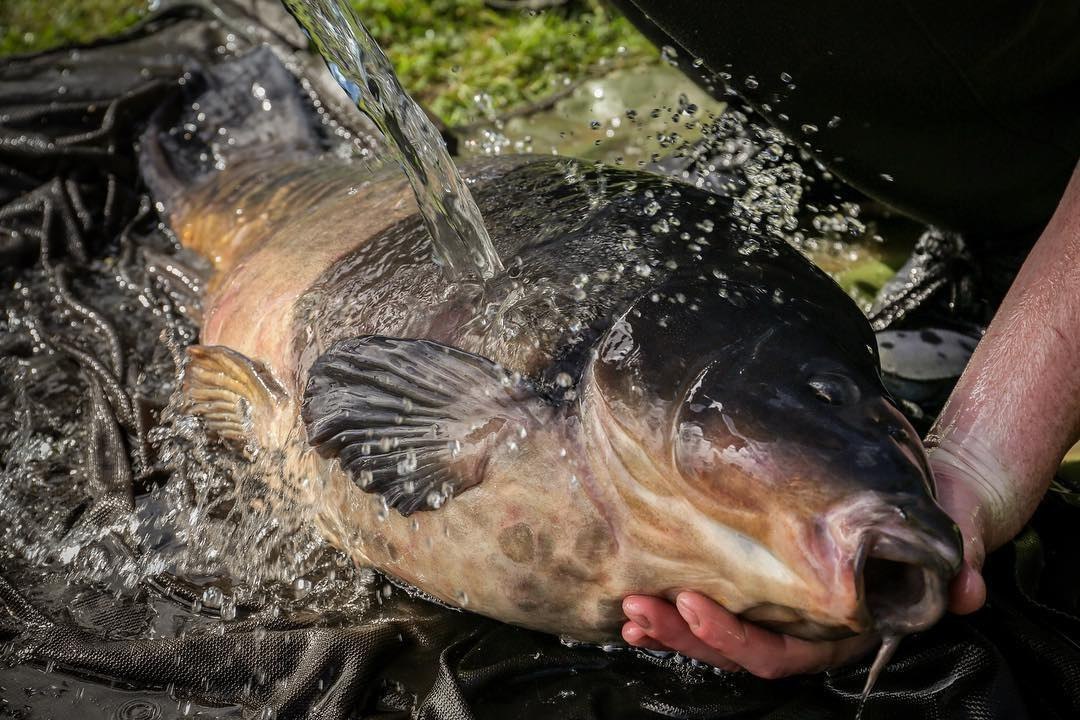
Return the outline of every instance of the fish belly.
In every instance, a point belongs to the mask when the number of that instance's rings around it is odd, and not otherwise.
[[[223,345],[265,365],[288,388],[298,376],[294,353],[296,300],[336,261],[417,209],[405,182],[360,165],[332,159],[310,159],[302,162],[271,165],[261,163],[222,171],[181,203],[172,220],[183,246],[209,259],[214,269],[202,301],[203,321],[200,338],[203,345]]]

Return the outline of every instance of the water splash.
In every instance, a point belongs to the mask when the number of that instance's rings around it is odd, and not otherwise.
[[[441,136],[419,106],[402,87],[391,64],[346,0],[283,0],[300,24],[306,29],[334,77],[362,112],[369,116],[387,138],[408,178],[434,245],[436,261],[444,267],[450,280],[489,279],[504,269],[469,190],[449,155]]]

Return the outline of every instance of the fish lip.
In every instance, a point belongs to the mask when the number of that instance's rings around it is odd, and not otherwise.
[[[949,556],[953,554],[950,547],[933,536],[915,529],[905,527],[881,528],[868,531],[858,550],[856,572],[861,573],[865,568],[865,563],[870,557],[921,566],[951,578],[957,571],[959,564],[959,557],[954,561]]]
[[[857,601],[858,613],[870,630],[882,635],[905,635],[924,630],[935,624],[945,613],[947,606],[947,585],[958,569],[959,560],[953,561],[948,545],[931,535],[909,527],[874,528],[867,532],[859,546],[854,565],[854,575],[857,580]],[[908,567],[907,574],[917,574],[921,589],[917,602],[890,602],[890,598],[874,597],[866,588],[866,570],[870,559],[887,561]]]
[[[959,569],[962,561],[962,551],[958,536],[950,537],[933,517],[921,518],[924,511],[937,506],[925,505],[917,496],[897,495],[868,491],[836,507],[820,519],[820,552],[841,574],[850,590],[843,593],[849,603],[845,612],[847,626],[860,633],[907,634],[925,629],[938,621],[946,610],[948,582]],[[872,559],[911,566],[892,570],[900,572],[905,587],[921,587],[921,594],[893,603],[889,594],[868,593],[865,581],[868,563]]]
[[[872,550],[876,556],[901,562],[913,562],[930,565],[951,576],[959,570],[962,560],[962,548],[957,527],[953,524],[955,535],[948,538],[920,520],[919,513],[923,511],[917,497],[885,494],[870,491],[830,511],[822,520],[825,527],[832,530],[832,540],[840,548],[846,545],[851,549],[856,571],[861,571],[868,552]],[[933,508],[947,518],[946,514],[931,500],[926,505],[926,509]]]

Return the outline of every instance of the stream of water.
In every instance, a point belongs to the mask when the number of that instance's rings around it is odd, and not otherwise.
[[[334,77],[355,103],[381,130],[408,177],[426,226],[432,238],[436,262],[443,266],[450,281],[489,279],[502,270],[502,265],[484,225],[482,217],[465,182],[455,166],[439,133],[420,107],[402,87],[389,60],[367,30],[347,0],[282,0],[306,31]]]

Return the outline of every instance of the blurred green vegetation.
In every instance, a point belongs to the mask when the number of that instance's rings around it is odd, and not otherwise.
[[[81,43],[119,32],[135,23],[146,10],[146,0],[59,0],[55,2],[44,0],[0,0],[0,56],[34,51],[71,43]]]
[[[1069,488],[1080,504],[1080,441],[1067,452],[1062,462],[1059,473],[1060,479],[1064,481],[1069,485]]]
[[[463,125],[483,116],[475,96],[486,92],[492,110],[497,113],[544,98],[569,83],[591,74],[600,63],[615,65],[659,56],[656,50],[623,18],[594,0],[573,0],[565,6],[538,13],[489,9],[481,0],[353,0],[370,31],[387,51],[406,87],[423,103],[450,125]]]
[[[896,273],[896,268],[877,258],[867,258],[835,273],[834,278],[847,294],[853,298],[861,307],[868,308],[881,289]]]
[[[463,125],[482,118],[485,112],[501,113],[544,98],[571,83],[595,73],[601,65],[612,67],[658,57],[657,51],[622,17],[596,0],[571,0],[566,5],[539,12],[491,9],[481,0],[351,0],[367,26],[390,56],[404,84],[414,96],[450,126]],[[111,34],[130,26],[145,12],[146,0],[0,0],[0,55],[35,51],[67,43],[80,43]]]

